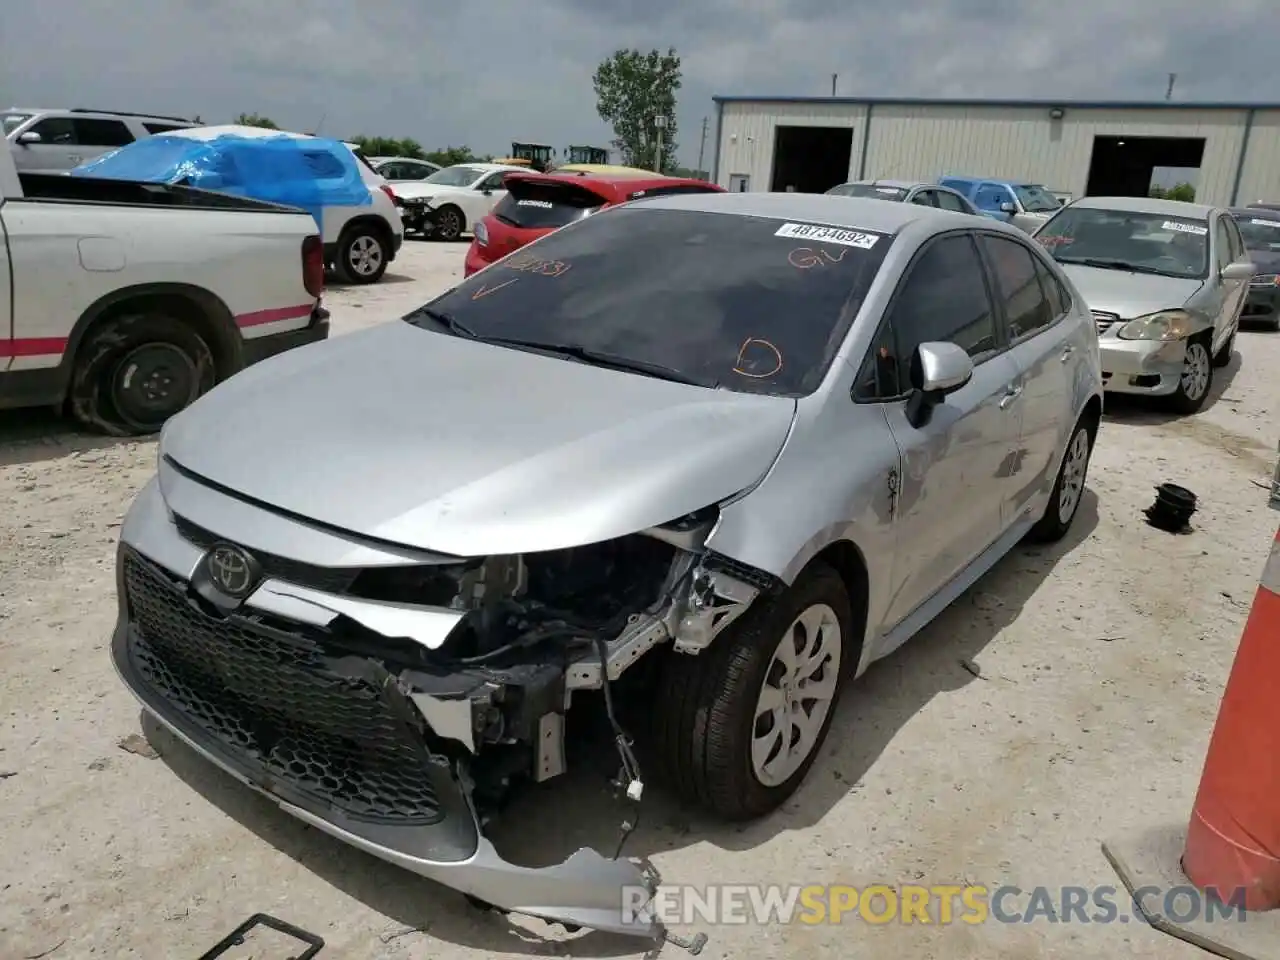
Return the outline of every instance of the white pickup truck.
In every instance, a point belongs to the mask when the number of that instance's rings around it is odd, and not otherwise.
[[[321,305],[325,267],[323,246],[312,215],[288,207],[184,187],[17,172],[7,144],[0,147],[0,409],[55,404],[94,430],[117,436],[154,434],[173,415],[220,381],[268,355],[328,337],[328,313]]]

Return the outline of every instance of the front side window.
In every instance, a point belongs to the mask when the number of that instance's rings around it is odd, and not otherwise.
[[[126,145],[133,142],[135,138],[124,122],[117,120],[86,118],[76,118],[73,122],[78,143],[92,146],[115,147]]]
[[[1047,297],[1037,273],[1034,254],[1019,242],[994,235],[983,235],[982,242],[992,266],[996,281],[998,295],[1002,302],[1011,340],[1019,339],[1049,326],[1057,315],[1053,305]]]
[[[943,190],[937,191],[938,205],[941,209],[957,212],[968,213],[969,211],[963,199],[958,195],[949,191]]]
[[[468,279],[404,319],[422,328],[490,340],[511,339],[567,353],[601,366],[644,368],[652,375],[741,392],[783,396],[810,394],[821,382],[894,238],[888,234],[767,218],[666,209],[643,203],[611,208],[552,233]]]
[[[966,234],[953,234],[933,242],[909,269],[889,309],[886,326],[858,378],[861,399],[890,399],[910,391],[910,363],[916,347],[925,342],[952,342],[963,348],[978,362],[999,347],[995,318],[981,263],[972,238]]]
[[[43,144],[51,144],[68,145],[80,143],[76,135],[76,128],[69,117],[47,117],[32,126],[30,131],[39,135]]]
[[[1216,262],[1219,270],[1224,269],[1233,261],[1230,238],[1225,218],[1220,217],[1216,220],[1215,229]]]
[[[1084,265],[1106,269],[1182,278],[1202,279],[1207,276],[1209,260],[1208,224],[1206,220],[1194,217],[1072,206],[1061,211],[1036,232],[1035,238],[1059,263]]]
[[[911,202],[920,205],[934,207],[936,206],[935,198],[936,194],[933,190],[919,190],[915,195],[911,197]]]

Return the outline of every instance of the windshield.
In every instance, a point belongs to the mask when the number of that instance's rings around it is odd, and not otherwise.
[[[474,166],[456,165],[439,170],[424,179],[424,183],[448,186],[467,187],[482,177],[487,172]]]
[[[478,273],[404,319],[427,329],[441,329],[441,317],[452,319],[455,330],[482,338],[511,338],[590,351],[673,372],[672,378],[742,392],[786,396],[810,394],[820,383],[892,241],[891,235],[765,218],[659,208],[643,205],[613,207],[549,234]]]
[[[1061,205],[1060,201],[1051,193],[1040,185],[1017,185],[1013,188],[1025,212],[1050,212],[1058,210]]]
[[[30,118],[32,114],[11,113],[3,115],[3,134],[6,136],[15,130]]]
[[[1280,252],[1280,219],[1272,219],[1257,217],[1248,218],[1240,216],[1235,218],[1248,251]]]
[[[1035,237],[1058,262],[1065,264],[1080,263],[1181,278],[1205,278],[1208,266],[1208,228],[1205,219],[1080,207],[1076,206],[1063,210],[1036,232]]]
[[[832,195],[900,201],[906,196],[907,190],[903,188],[881,185],[869,184],[847,183],[830,189],[827,193]]]

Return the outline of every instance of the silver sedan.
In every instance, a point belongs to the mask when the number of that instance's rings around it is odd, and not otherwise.
[[[604,716],[617,743],[620,792],[639,803],[647,785],[635,754],[656,757],[654,774],[689,800],[730,821],[765,816],[793,794],[818,756],[842,691],[873,662],[906,642],[1025,537],[1062,538],[1077,514],[1102,406],[1097,333],[1077,289],[1041,248],[1015,227],[923,206],[808,195],[734,193],[661,197],[614,208],[561,229],[477,273],[401,320],[283,355],[231,378],[170,422],[160,442],[159,474],[136,499],[121,530],[115,665],[146,709],[204,756],[297,817],[353,845],[502,909],[603,929],[661,937],[657,918],[624,905],[653,881],[636,863],[583,849],[560,865],[531,870],[503,860],[481,826],[521,788],[565,771],[567,717]]]
[[[1226,209],[1160,199],[1099,197],[1076,200],[1033,234],[1068,273],[1093,311],[1100,335],[1103,375],[1108,391],[1161,397],[1181,414],[1195,413],[1209,397],[1214,369],[1230,362],[1241,313],[1255,272],[1237,224]]]

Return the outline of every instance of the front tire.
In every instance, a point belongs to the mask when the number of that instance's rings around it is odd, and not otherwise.
[[[1095,438],[1093,428],[1083,416],[1075,425],[1060,467],[1045,513],[1030,530],[1030,539],[1042,543],[1057,542],[1065,536],[1074,520],[1083,497],[1088,467]]]
[[[1169,397],[1169,405],[1174,412],[1186,415],[1194,414],[1200,410],[1206,401],[1212,386],[1214,365],[1211,357],[1208,337],[1204,336],[1188,341],[1186,345],[1186,355],[1176,392]]]
[[[110,436],[143,436],[158,432],[167,420],[214,386],[217,374],[210,346],[183,319],[159,314],[123,315],[99,324],[78,351],[68,397],[69,413],[84,426]]]
[[[340,278],[350,283],[363,285],[377,282],[385,273],[389,264],[389,249],[385,233],[371,224],[361,224],[349,229],[340,240],[336,264],[336,270]]]
[[[465,219],[461,211],[453,206],[445,206],[437,212],[434,229],[431,234],[433,238],[445,242],[454,242],[460,238],[465,228]]]
[[[850,600],[842,578],[828,566],[815,563],[779,598],[761,598],[705,650],[695,656],[671,652],[661,679],[654,716],[653,746],[665,781],[686,800],[727,821],[744,821],[764,816],[781,806],[799,787],[825,741],[845,678],[853,671],[860,643],[854,636]]]

